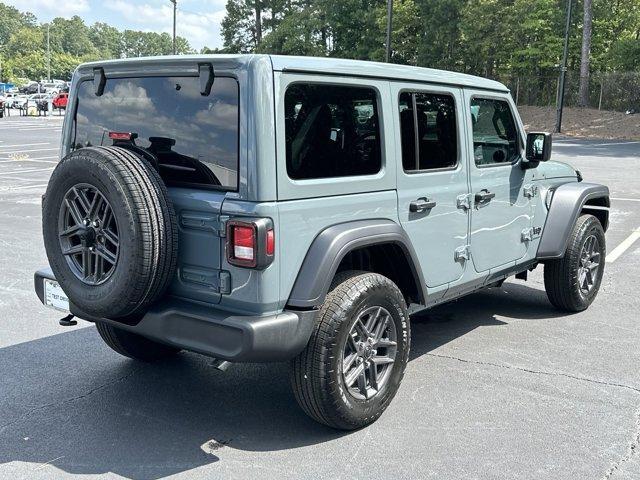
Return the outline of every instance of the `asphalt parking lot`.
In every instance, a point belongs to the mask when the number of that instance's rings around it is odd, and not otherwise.
[[[93,326],[84,322],[70,329],[58,326],[59,314],[42,307],[32,290],[32,272],[47,263],[41,237],[40,199],[57,158],[61,118],[8,118],[0,120],[0,479],[57,479],[75,476],[136,479],[181,478],[250,478],[505,479],[640,479],[640,299],[637,294],[640,277],[640,241],[632,242],[640,228],[640,142],[561,139],[555,141],[554,158],[572,163],[589,180],[608,184],[612,193],[611,227],[607,234],[609,259],[600,295],[588,311],[570,316],[558,314],[546,300],[540,267],[526,282],[509,281],[500,289],[488,290],[412,317],[412,355],[400,392],[382,418],[370,427],[354,433],[334,432],[313,422],[298,409],[288,384],[287,365],[235,365],[223,373],[210,367],[212,360],[186,352],[173,360],[153,365],[137,364],[117,355],[101,342]]]

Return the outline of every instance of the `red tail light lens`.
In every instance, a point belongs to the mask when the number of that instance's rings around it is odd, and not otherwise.
[[[274,231],[273,229],[269,229],[266,233],[266,254],[272,256],[273,256],[275,252],[275,238]]]
[[[275,236],[271,220],[266,218],[261,218],[249,221],[229,220],[227,224],[227,244],[226,249],[228,262],[233,265],[250,268],[266,268],[273,260],[275,252]]]
[[[232,229],[233,243],[233,256],[235,259],[252,262],[255,258],[255,247],[256,243],[255,234],[255,229],[251,227],[236,225]]]
[[[110,139],[115,140],[131,140],[133,135],[129,132],[109,132],[108,135]]]

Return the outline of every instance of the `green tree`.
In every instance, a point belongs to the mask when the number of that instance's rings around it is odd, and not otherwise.
[[[105,23],[97,22],[89,28],[89,37],[92,43],[104,58],[119,58],[122,56],[124,48],[123,44],[122,33],[116,28]]]
[[[9,40],[10,36],[16,31],[23,28],[36,27],[36,19],[30,12],[23,13],[13,7],[0,3],[0,45],[6,44]]]

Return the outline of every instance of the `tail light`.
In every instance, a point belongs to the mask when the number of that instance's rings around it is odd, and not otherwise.
[[[261,218],[259,219],[228,220],[227,224],[226,235],[227,239],[226,252],[227,260],[230,264],[242,267],[263,269],[272,263],[275,253],[275,237],[273,225],[270,219]]]
[[[109,132],[108,135],[110,139],[115,140],[132,140],[132,133],[130,132]]]

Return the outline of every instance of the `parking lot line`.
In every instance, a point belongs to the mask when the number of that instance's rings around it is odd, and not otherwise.
[[[640,144],[640,141],[626,141],[624,142],[619,142],[601,143],[593,144],[590,146],[606,146],[623,145]]]
[[[621,201],[636,202],[640,202],[640,198],[619,198],[611,197],[610,200],[615,201]]]
[[[55,147],[51,148],[44,148],[36,149],[22,150],[4,151],[0,152],[0,153],[4,155],[9,154],[18,154],[34,152],[49,151],[55,150],[59,150],[59,148],[58,147]]]
[[[18,128],[19,131],[31,131],[35,130],[39,131],[44,130],[61,130],[62,126],[61,125],[59,126],[43,126],[24,128]]]
[[[49,184],[44,183],[46,184],[42,184],[26,185],[18,186],[0,187],[0,192],[17,190],[21,190],[35,188],[40,188],[45,187]]]
[[[52,156],[50,157],[33,158],[17,159],[12,159],[0,160],[0,164],[9,163],[25,162],[46,163],[56,164],[60,162],[57,160],[45,160],[48,159],[57,159],[57,156]]]
[[[12,171],[4,172],[0,172],[0,176],[5,176],[23,173],[38,172],[48,171],[49,170],[53,170],[54,167],[46,167],[48,168],[31,169]]]
[[[37,143],[18,144],[8,145],[0,145],[0,149],[5,148],[29,147],[32,146],[50,145],[54,143],[52,142],[39,142]]]
[[[608,254],[606,258],[606,263],[613,263],[628,249],[640,238],[640,227],[633,231],[630,235]]]

